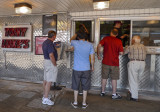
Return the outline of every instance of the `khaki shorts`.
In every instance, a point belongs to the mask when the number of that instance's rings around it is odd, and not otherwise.
[[[119,78],[119,66],[111,66],[103,64],[102,65],[102,79],[108,79],[110,75],[110,78],[113,80],[118,80]]]
[[[44,80],[48,82],[56,82],[58,70],[56,66],[54,66],[50,60],[44,60]]]

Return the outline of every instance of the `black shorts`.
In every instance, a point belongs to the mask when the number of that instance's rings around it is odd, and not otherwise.
[[[77,71],[73,70],[72,77],[72,88],[73,90],[77,90],[78,92],[80,83],[81,80],[82,89],[86,91],[90,89],[91,83],[91,74],[90,70],[86,71]]]

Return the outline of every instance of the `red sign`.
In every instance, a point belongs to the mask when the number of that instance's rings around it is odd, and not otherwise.
[[[20,37],[24,37],[28,28],[5,28],[5,36],[7,37],[9,36],[14,37],[12,36]]]
[[[2,47],[4,51],[19,51],[17,52],[21,51],[19,52],[24,51],[29,51],[29,53],[32,49],[32,27],[29,23],[27,26],[27,24],[25,25],[9,25],[3,26],[2,35],[2,42],[1,47]]]
[[[30,40],[26,39],[27,40],[23,40],[17,39],[13,40],[7,39],[3,39],[2,42],[2,48],[22,48],[26,49],[29,48],[29,44]]]

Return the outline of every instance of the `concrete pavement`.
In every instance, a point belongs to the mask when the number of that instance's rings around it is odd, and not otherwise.
[[[70,104],[73,99],[73,93],[72,91],[68,91],[68,89],[63,88],[62,90],[58,91],[51,91],[52,96],[52,100],[55,101],[55,105],[53,106],[42,105],[41,101],[42,95],[42,84],[38,84],[22,82],[14,81],[0,80],[0,112],[160,112],[160,101],[142,100],[140,100],[140,102],[127,101],[125,97],[122,98],[122,100],[112,100],[110,95],[104,96],[106,97],[101,97],[97,94],[89,94],[87,100],[89,104],[88,108],[84,110],[81,108],[82,96],[79,96],[79,107],[78,109],[74,109]]]

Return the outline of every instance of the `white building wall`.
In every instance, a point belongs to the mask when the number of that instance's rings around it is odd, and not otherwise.
[[[123,17],[126,16],[124,17],[137,16],[159,16],[160,14],[160,8],[150,8],[146,9],[137,9],[121,10],[111,10],[97,11],[81,12],[72,12],[69,14],[73,17],[104,17],[102,16],[109,17],[115,17],[115,16],[119,17]]]

